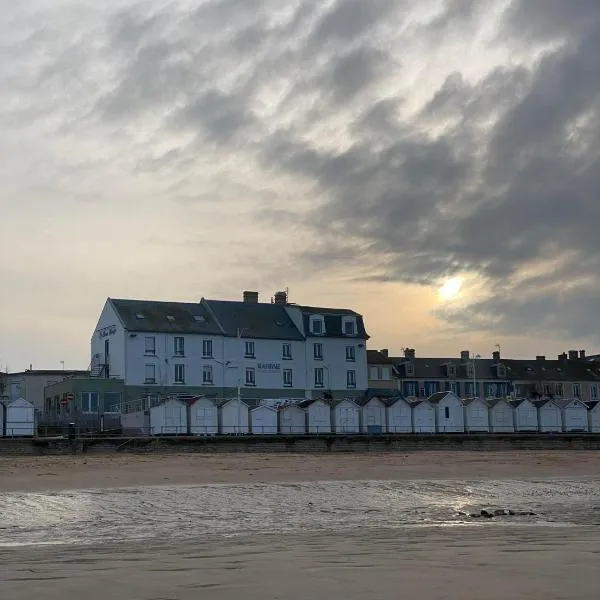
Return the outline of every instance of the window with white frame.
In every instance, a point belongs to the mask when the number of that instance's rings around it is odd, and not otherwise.
[[[255,343],[252,341],[246,341],[245,344],[245,358],[255,358]]]
[[[284,387],[292,387],[293,385],[293,373],[292,369],[284,369],[283,372],[283,383]]]
[[[595,401],[598,400],[598,388],[596,384],[592,384],[590,387],[590,396],[591,400]]]
[[[561,383],[556,383],[555,386],[555,395],[560,398],[564,397],[563,396],[563,384]]]
[[[581,396],[581,387],[579,383],[574,383],[573,386],[573,394],[575,398],[580,398]]]
[[[145,383],[156,383],[156,368],[154,364],[146,364],[145,367]]]
[[[255,373],[255,369],[253,368],[246,368],[245,373],[245,385],[248,386],[255,386],[256,384]]]
[[[212,340],[206,339],[204,339],[202,345],[202,354],[203,358],[212,358],[213,354],[213,345]]]
[[[451,392],[456,394],[457,392],[457,383],[453,381],[454,382],[450,382],[450,390]]]
[[[346,361],[354,362],[356,359],[356,350],[355,346],[346,346]]]
[[[183,364],[175,364],[174,367],[174,382],[180,384],[185,383],[185,365]]]
[[[324,322],[323,318],[319,316],[311,317],[311,325],[310,330],[312,334],[319,335],[324,335]]]
[[[174,355],[177,356],[184,356],[185,352],[185,342],[184,337],[180,336],[176,336],[175,338],[174,336]]]
[[[282,346],[282,359],[287,360],[291,360],[292,358],[292,351],[291,344],[289,343],[283,343]]]
[[[80,394],[81,404],[81,412],[86,413],[98,413],[99,409],[99,396],[98,392],[83,392]]]
[[[356,334],[356,326],[355,319],[353,318],[344,318],[343,323],[343,331],[344,335],[350,335],[352,336]]]
[[[204,367],[203,365],[202,376],[203,384],[208,385],[212,385],[213,383],[213,369],[211,365],[205,365]]]
[[[321,367],[319,367],[314,369],[314,385],[316,388],[323,387],[324,383],[324,369]]]
[[[314,343],[313,346],[313,354],[314,360],[323,360],[323,348],[321,343]]]
[[[405,371],[406,375],[411,377],[414,376],[414,364],[411,362],[409,362],[405,364]]]
[[[145,354],[148,355],[155,355],[156,349],[155,341],[155,337],[153,336],[146,336],[145,339]]]
[[[448,373],[448,377],[454,378],[455,376],[456,378],[456,366],[454,365],[448,365],[447,368]]]
[[[347,388],[355,388],[356,386],[356,371],[354,370],[347,370]]]

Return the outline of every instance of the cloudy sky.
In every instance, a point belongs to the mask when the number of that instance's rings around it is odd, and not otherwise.
[[[372,347],[415,347],[418,355],[455,354],[467,348],[488,356],[499,343],[505,356],[553,355],[569,348],[598,350],[600,285],[600,9],[595,0],[190,0],[53,0],[0,0],[0,364],[16,371],[33,363],[34,368],[88,367],[89,339],[106,296],[182,300],[239,298],[243,289],[259,289],[264,300],[287,285],[292,302],[351,307],[365,314]]]

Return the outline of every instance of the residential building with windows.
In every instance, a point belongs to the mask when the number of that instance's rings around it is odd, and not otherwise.
[[[91,374],[98,378],[124,380],[126,401],[145,396],[184,395],[206,395],[217,398],[230,398],[237,395],[238,388],[243,399],[279,398],[313,398],[330,392],[333,397],[350,397],[361,394],[367,387],[366,334],[362,316],[352,310],[308,307],[288,303],[286,294],[280,291],[270,303],[260,303],[256,292],[245,292],[242,302],[202,299],[197,303],[165,302],[108,298],[91,339]]]
[[[389,357],[387,348],[380,350],[367,350],[368,377],[368,385],[369,389],[378,390],[398,390],[398,382],[396,370],[393,362]]]

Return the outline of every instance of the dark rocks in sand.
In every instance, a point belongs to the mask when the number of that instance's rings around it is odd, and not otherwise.
[[[491,510],[483,509],[478,513],[472,513],[458,512],[459,516],[467,516],[471,518],[481,518],[490,519],[495,517],[506,516],[537,516],[536,512],[528,511],[515,511],[511,509],[499,509]]]
[[[493,518],[494,516],[494,514],[484,509],[482,509],[480,515],[481,513],[481,517],[486,518]]]
[[[508,514],[506,510],[502,509],[496,509],[493,514],[495,515],[493,516],[505,516]]]

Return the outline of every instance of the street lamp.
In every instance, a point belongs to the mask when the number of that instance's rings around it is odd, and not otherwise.
[[[246,352],[242,353],[243,349],[240,342],[240,354],[238,366],[237,389],[237,395],[238,417],[238,433],[241,432],[241,366],[243,361],[243,357]],[[241,342],[242,335],[249,328],[237,328],[237,337]]]
[[[472,363],[473,367],[473,398],[477,397],[476,394],[476,364],[476,360],[481,358],[482,357],[478,354],[474,354],[473,357]]]

